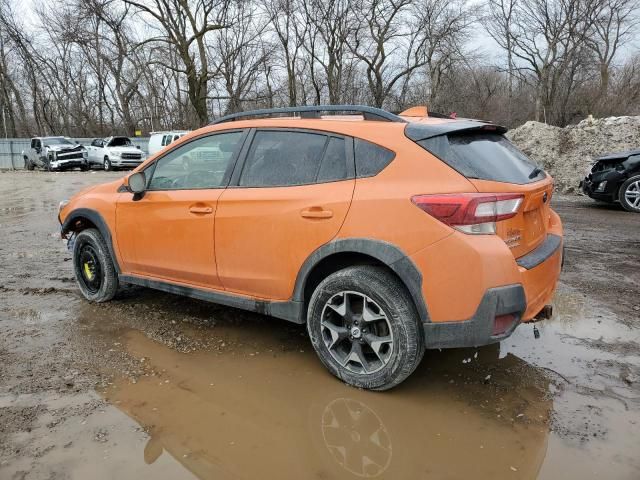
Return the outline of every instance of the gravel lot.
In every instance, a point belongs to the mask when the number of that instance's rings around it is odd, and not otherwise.
[[[140,288],[127,288],[109,304],[94,305],[83,301],[74,282],[69,254],[58,234],[57,203],[85,186],[122,176],[117,172],[60,173],[0,172],[0,479],[100,478],[217,478],[508,478],[579,479],[596,478],[639,479],[640,471],[640,216],[581,197],[556,197],[553,202],[566,227],[567,256],[552,320],[539,323],[540,339],[534,339],[533,326],[525,325],[500,346],[428,352],[412,378],[390,393],[373,393],[350,388],[331,377],[317,359],[302,328],[279,320]]]

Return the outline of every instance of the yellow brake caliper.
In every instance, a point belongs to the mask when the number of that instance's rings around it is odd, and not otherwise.
[[[85,262],[84,265],[84,271],[86,276],[89,281],[93,280],[93,276],[94,276],[93,272],[91,270],[90,266],[88,262]]]

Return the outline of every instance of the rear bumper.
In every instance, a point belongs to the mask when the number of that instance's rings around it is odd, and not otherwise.
[[[472,347],[498,342],[510,336],[518,325],[532,320],[553,300],[563,261],[563,233],[561,221],[555,212],[551,211],[546,239],[543,243],[523,257],[515,259],[511,251],[502,240],[495,236],[470,236],[455,234],[434,246],[411,256],[423,276],[423,293],[429,316],[423,324],[427,348]],[[494,329],[497,317],[501,317],[502,325],[507,314],[511,323],[504,328]]]
[[[520,285],[511,285],[487,290],[476,312],[471,319],[465,321],[449,322],[432,322],[423,324],[427,348],[477,347],[498,342],[510,336],[519,324],[526,309],[527,305],[524,288]],[[506,329],[502,332],[494,334],[494,324],[497,316],[512,315],[512,319]]]

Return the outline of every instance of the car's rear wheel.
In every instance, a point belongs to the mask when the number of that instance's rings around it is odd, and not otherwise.
[[[640,213],[640,175],[637,175],[626,180],[621,186],[619,192],[619,200],[621,204],[626,210],[631,212]]]
[[[118,287],[118,279],[114,264],[105,241],[97,229],[86,229],[77,234],[73,249],[73,262],[76,279],[82,293],[88,300],[96,302],[104,302],[112,299],[116,294]]]
[[[112,166],[111,162],[108,157],[105,157],[104,160],[104,170],[106,171],[110,171],[112,170]]]
[[[348,267],[331,275],[321,282],[313,293],[309,305],[307,326],[312,343],[321,360],[331,373],[351,385],[362,388],[377,390],[386,390],[398,385],[412,373],[418,365],[424,353],[424,343],[416,309],[406,289],[396,277],[382,267],[366,266]]]

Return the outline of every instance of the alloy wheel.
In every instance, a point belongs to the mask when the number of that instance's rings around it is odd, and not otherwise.
[[[638,180],[628,185],[624,193],[625,199],[629,205],[635,208],[640,208],[640,180]]]
[[[394,339],[388,315],[375,301],[366,295],[355,291],[343,291],[334,295],[328,300],[323,308],[321,320],[321,333],[324,344],[335,361],[351,372],[359,374],[370,374],[378,371],[387,365],[392,356],[394,345]]]

